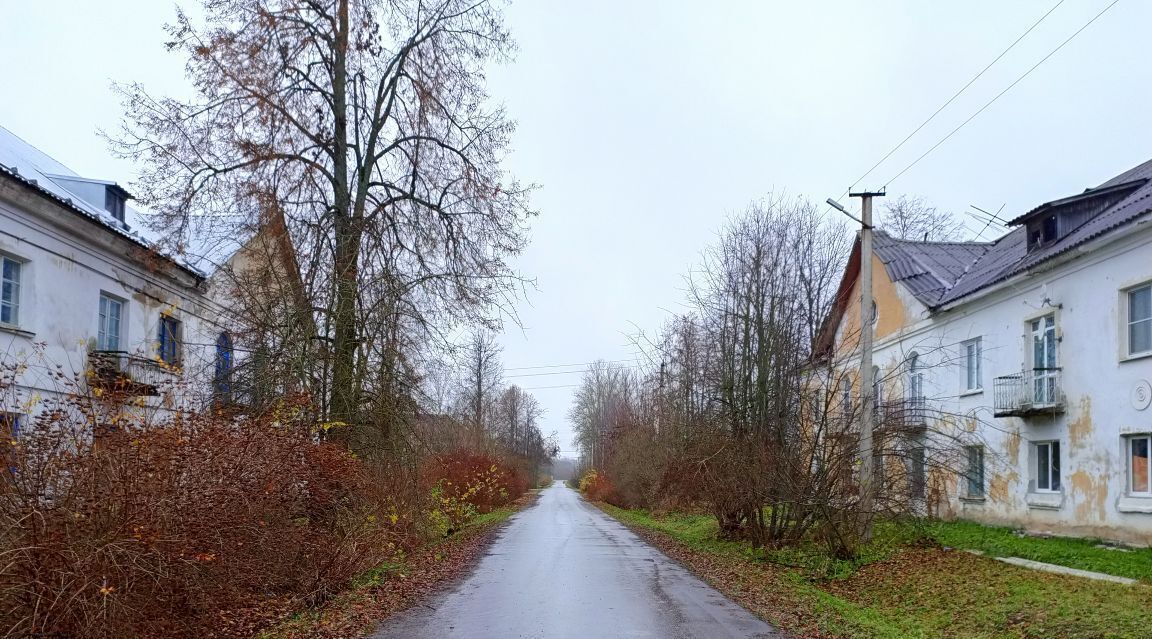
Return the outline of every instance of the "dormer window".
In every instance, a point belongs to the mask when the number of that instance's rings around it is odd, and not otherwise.
[[[114,189],[108,186],[105,190],[105,202],[104,206],[105,210],[118,220],[123,222],[125,218],[125,199],[118,189]]]
[[[1031,221],[1028,225],[1028,246],[1029,250],[1044,246],[1058,239],[1059,235],[1059,225],[1058,216],[1055,212],[1039,219]]]
[[[1110,185],[1088,190],[1080,194],[1046,203],[1008,222],[1009,226],[1026,225],[1027,250],[1031,252],[1051,245],[1072,233],[1093,218],[1119,203],[1145,184],[1148,180],[1142,179]]]

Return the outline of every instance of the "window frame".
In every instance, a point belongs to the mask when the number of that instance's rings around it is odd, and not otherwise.
[[[99,295],[98,310],[97,345],[97,349],[103,351],[123,351],[124,335],[124,323],[126,302],[123,298],[101,291]],[[110,348],[106,340],[108,333],[106,322],[105,302],[117,304],[118,308],[118,314],[116,320],[116,348]]]
[[[1152,297],[1152,280],[1146,280],[1124,288],[1120,291],[1121,303],[1120,322],[1121,360],[1134,359],[1152,356],[1152,339],[1149,340],[1149,348],[1142,351],[1132,352],[1132,326],[1136,323],[1145,322],[1152,338],[1152,315],[1134,322],[1131,318],[1132,306],[1132,294],[1146,289]]]
[[[984,499],[986,495],[985,447],[981,445],[971,445],[965,447],[966,457],[965,488],[965,496],[970,499]],[[973,491],[973,485],[978,485],[978,490]]]
[[[181,355],[182,323],[178,317],[162,313],[158,322],[157,345],[157,356],[160,361],[170,366],[180,366],[182,360]],[[168,349],[165,337],[168,332],[171,336],[171,356],[168,358]],[[171,327],[170,331],[165,331],[166,326]]]
[[[4,300],[2,288],[0,286],[0,309],[7,306],[11,309],[11,321],[3,321],[3,311],[0,310],[0,325],[12,327],[21,327],[22,293],[25,284],[25,269],[26,261],[6,253],[0,253],[0,282],[6,285],[11,284],[14,291],[14,300]],[[10,262],[16,266],[16,277],[13,281],[4,276],[5,265]]]
[[[1034,469],[1034,482],[1035,492],[1040,493],[1057,494],[1062,493],[1061,445],[1058,439],[1033,442],[1035,458]],[[1042,456],[1046,461],[1047,468],[1046,487],[1041,487],[1041,471],[1040,466],[1042,457],[1041,452],[1042,448],[1048,451]],[[1057,464],[1051,463],[1054,458]],[[1055,479],[1055,487],[1053,487],[1053,479]]]
[[[1027,343],[1026,361],[1029,362],[1028,368],[1032,371],[1032,388],[1028,391],[1034,406],[1052,406],[1061,402],[1058,376],[1061,370],[1061,358],[1062,342],[1060,316],[1056,310],[1047,310],[1043,313],[1032,315],[1026,319]],[[1037,363],[1037,348],[1038,344],[1044,361]]]
[[[983,368],[982,364],[983,352],[982,335],[961,342],[961,394],[975,394],[983,392]],[[974,358],[969,350],[975,348]],[[975,378],[975,386],[970,385]],[[973,376],[973,363],[975,367],[975,373]]]
[[[1152,498],[1152,433],[1137,433],[1124,436],[1125,465],[1126,479],[1125,491],[1128,496],[1148,498]],[[1134,486],[1135,475],[1133,471],[1133,460],[1132,449],[1133,443],[1138,440],[1145,441],[1145,477],[1146,485],[1145,490],[1136,490]]]
[[[25,425],[25,414],[17,412],[7,411],[0,411],[0,425],[3,425],[3,429],[2,436],[8,439],[20,441]]]
[[[917,351],[912,351],[908,356],[906,360],[907,364],[907,374],[905,394],[907,399],[913,402],[921,402],[925,399],[924,384],[924,375],[921,357]]]
[[[105,211],[112,215],[115,219],[121,222],[125,222],[125,207],[126,205],[125,198],[111,189],[106,187],[105,192],[105,203],[104,207]]]

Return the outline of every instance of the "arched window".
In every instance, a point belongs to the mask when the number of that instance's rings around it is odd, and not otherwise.
[[[230,401],[232,389],[232,375],[234,364],[234,350],[230,335],[226,332],[221,332],[216,341],[216,349],[214,383],[217,400],[226,402]]]
[[[924,396],[922,367],[918,353],[912,352],[907,359],[908,367],[908,377],[907,384],[908,398],[914,401],[918,401],[922,400]]]

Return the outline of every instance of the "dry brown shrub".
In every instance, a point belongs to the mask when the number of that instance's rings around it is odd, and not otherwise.
[[[7,442],[8,466],[0,486],[0,625],[7,629],[3,637],[46,636],[92,638],[249,636],[263,621],[289,610],[323,599],[345,586],[351,577],[383,559],[400,540],[406,523],[365,464],[337,445],[316,443],[311,415],[305,403],[282,405],[273,413],[242,418],[218,413],[176,414],[155,423],[127,405],[65,391],[58,398],[42,400],[19,440]]]

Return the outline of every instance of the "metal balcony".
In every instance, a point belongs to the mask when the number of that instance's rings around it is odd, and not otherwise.
[[[994,378],[994,417],[1026,417],[1038,415],[1063,413],[1065,402],[1061,377],[1061,368],[1035,368],[1022,371],[1016,374]]]
[[[165,369],[162,365],[147,358],[121,351],[97,351],[89,352],[90,386],[116,395],[127,396],[158,396],[158,386],[175,379],[176,373]]]
[[[925,397],[909,397],[907,398],[885,402],[879,407],[878,419],[882,428],[893,431],[917,431],[926,429],[928,422],[928,414],[929,408]]]

